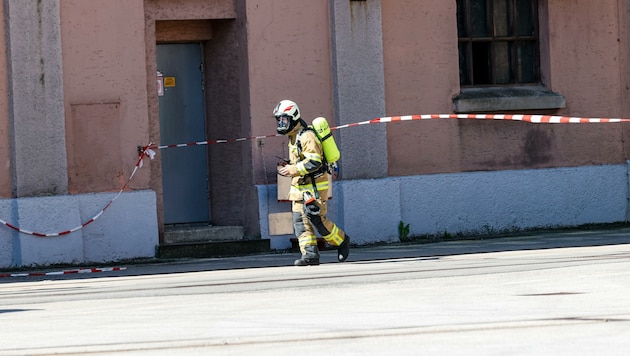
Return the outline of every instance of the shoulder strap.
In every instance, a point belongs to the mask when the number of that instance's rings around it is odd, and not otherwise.
[[[302,152],[302,147],[300,139],[301,135],[305,132],[310,130],[314,133],[315,137],[319,140],[316,132],[311,126],[307,126],[298,132],[296,139],[296,143],[299,156]],[[321,199],[316,185],[315,178],[315,173],[309,174],[313,188],[316,199]],[[322,155],[322,163],[324,170],[324,172],[328,172],[328,164],[326,160],[325,155]]]
[[[307,131],[312,131],[318,139],[316,131],[311,127],[309,126],[306,127],[301,129],[298,133],[296,139],[296,143],[298,150],[299,153],[303,152],[302,151],[302,147],[300,139],[302,134]]]

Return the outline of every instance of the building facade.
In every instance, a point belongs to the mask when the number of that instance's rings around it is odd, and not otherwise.
[[[503,1],[307,0],[4,0],[1,10],[0,91],[0,158],[5,168],[0,175],[0,267],[62,263],[104,262],[155,256],[156,247],[165,244],[165,229],[180,225],[242,226],[249,239],[269,239],[272,249],[289,248],[291,235],[281,213],[290,211],[290,204],[277,200],[276,165],[286,154],[286,138],[276,136],[272,108],[282,99],[296,100],[306,121],[324,115],[333,127],[398,115],[468,113],[538,114],[584,117],[630,117],[630,44],[627,0],[509,0]],[[628,123],[540,124],[502,120],[437,119],[360,125],[334,130],[342,155],[330,205],[331,216],[360,244],[398,241],[398,223],[410,224],[410,235],[476,234],[628,221]],[[151,146],[156,156],[139,161],[139,148]]]

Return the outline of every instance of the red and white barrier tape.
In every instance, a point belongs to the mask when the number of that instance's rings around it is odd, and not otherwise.
[[[630,122],[630,118],[591,118],[560,116],[540,115],[505,114],[427,114],[423,115],[414,115],[383,117],[365,121],[341,125],[329,128],[332,130],[337,130],[350,127],[373,124],[420,120],[447,119],[501,120],[506,121],[519,121],[537,124],[541,123],[558,124],[589,123],[613,123]],[[137,170],[143,166],[143,158],[146,157],[153,159],[155,155],[154,149],[178,148],[191,146],[241,142],[251,140],[284,136],[280,134],[273,134],[271,135],[256,136],[233,139],[220,139],[177,144],[159,145],[150,144],[140,149],[140,154],[132,173],[129,178],[115,197],[107,203],[103,209],[93,217],[79,226],[65,231],[54,233],[40,233],[20,228],[0,219],[0,223],[21,233],[42,237],[53,237],[66,235],[79,230],[90,224],[102,215],[123,192],[134,176]]]
[[[55,233],[44,233],[27,230],[11,224],[0,218],[0,223],[8,227],[21,233],[41,237],[55,237],[69,234],[82,229],[96,220],[103,214],[124,191],[136,173],[138,169],[142,167],[144,157],[148,157],[152,160],[155,155],[155,152],[146,146],[141,149],[138,159],[130,176],[120,190],[117,195],[112,198],[96,215],[80,225],[71,229]]]
[[[76,274],[95,273],[102,272],[121,271],[126,270],[126,267],[113,267],[109,268],[87,268],[81,269],[65,270],[53,272],[40,272],[18,273],[0,273],[0,278],[15,277],[23,277],[46,276],[54,276],[63,275]]]
[[[562,116],[540,115],[514,114],[426,114],[422,115],[414,115],[383,117],[370,120],[330,127],[331,130],[337,130],[350,127],[373,124],[420,120],[445,119],[463,119],[486,120],[519,121],[537,124],[544,123],[554,124],[593,123],[613,123],[630,122],[630,118],[589,118]],[[235,139],[221,139],[177,144],[161,145],[150,145],[145,147],[148,149],[161,149],[187,147],[199,145],[203,145],[240,142],[249,140],[260,139],[275,137],[281,137],[284,135],[278,134],[247,137]]]
[[[630,122],[630,118],[588,118],[561,116],[539,115],[507,114],[429,114],[425,115],[417,115],[397,116],[377,118],[372,120],[338,126],[330,129],[339,129],[349,127],[369,124],[394,122],[403,121],[421,120],[442,119],[464,119],[487,120],[521,121],[531,123],[549,123],[553,124],[572,123],[609,123]]]
[[[273,135],[268,135],[247,137],[234,139],[219,139],[206,141],[202,141],[186,143],[177,144],[161,145],[153,145],[145,146],[145,149],[158,149],[177,148],[194,146],[201,145],[205,145],[225,143],[233,143],[246,141],[251,140],[269,138],[276,137],[280,137],[284,135],[278,134],[271,134]]]

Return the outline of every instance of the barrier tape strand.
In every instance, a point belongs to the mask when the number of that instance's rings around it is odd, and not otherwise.
[[[382,117],[364,121],[340,125],[329,129],[338,130],[346,128],[372,124],[387,123],[421,120],[447,119],[501,120],[506,121],[516,121],[537,124],[577,124],[600,123],[619,123],[630,122],[630,118],[592,118],[546,115],[512,114],[424,114],[420,115],[411,115]],[[139,157],[130,176],[115,197],[108,202],[94,217],[74,228],[65,231],[54,233],[44,233],[27,230],[14,225],[0,218],[0,223],[11,229],[15,230],[21,233],[41,237],[54,237],[67,235],[84,228],[100,217],[124,191],[133,178],[138,169],[143,166],[143,160],[146,156],[150,159],[154,158],[156,149],[180,148],[193,146],[240,142],[259,139],[263,139],[284,136],[279,134],[246,137],[231,139],[219,139],[176,144],[160,145],[150,144],[139,148]]]
[[[372,124],[422,120],[445,119],[461,119],[513,121],[526,122],[534,124],[557,124],[615,123],[630,122],[630,118],[592,118],[546,115],[512,114],[423,114],[421,115],[411,115],[384,117],[377,118],[370,120],[340,125],[334,127],[330,127],[330,130],[337,130],[352,127]],[[176,144],[162,145],[150,145],[145,147],[151,149],[162,149],[188,147],[198,145],[205,145],[225,143],[230,143],[284,136],[280,134],[273,134],[271,135],[246,137],[234,139],[220,139]]]
[[[20,233],[40,237],[56,237],[70,234],[84,228],[95,221],[105,213],[105,212],[124,191],[133,178],[139,168],[141,168],[143,164],[143,158],[146,157],[153,159],[155,152],[149,148],[148,148],[149,145],[142,148],[135,166],[131,174],[118,193],[109,201],[105,205],[97,214],[80,225],[68,230],[54,233],[44,233],[28,230],[14,225],[0,218],[0,224],[1,224]]]

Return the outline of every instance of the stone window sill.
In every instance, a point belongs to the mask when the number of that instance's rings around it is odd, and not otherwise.
[[[460,94],[453,99],[454,113],[500,112],[511,111],[546,110],[556,110],[565,107],[566,103],[563,95],[551,91],[541,86],[523,86],[519,87],[499,87],[477,88],[462,88]]]

